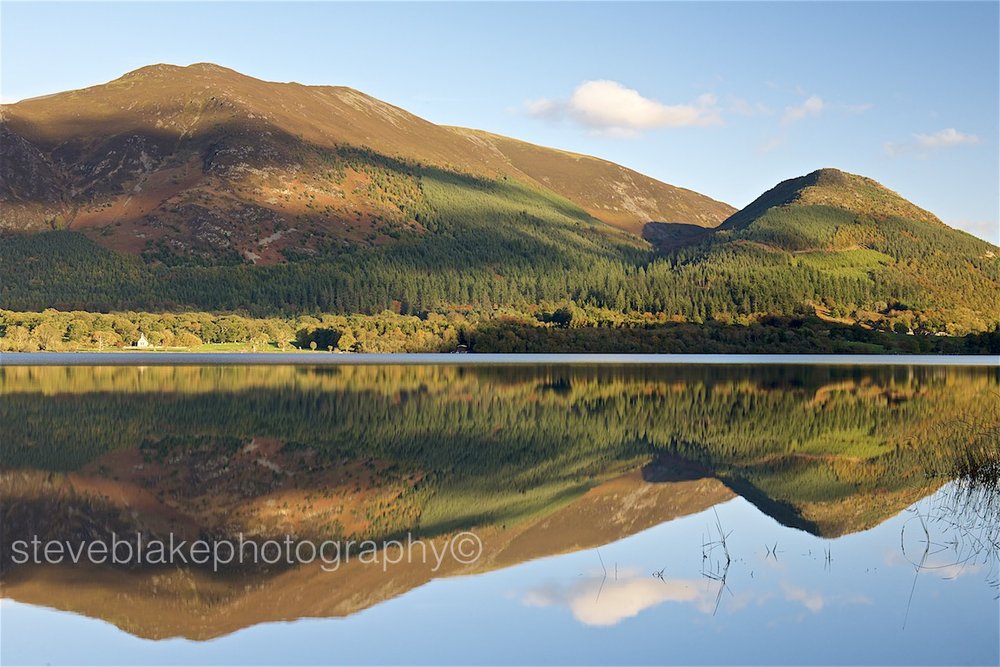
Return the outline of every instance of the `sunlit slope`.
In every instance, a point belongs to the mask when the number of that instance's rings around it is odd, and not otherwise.
[[[690,190],[671,186],[629,169],[595,157],[546,148],[487,132],[453,127],[456,132],[494,148],[512,167],[529,176],[543,186],[567,198],[583,208],[594,217],[643,237],[644,229],[649,222],[681,223],[707,228],[714,227],[735,211],[732,207]]]
[[[4,106],[1,228],[37,233],[6,235],[0,245],[0,305],[19,308],[170,309],[181,307],[210,310],[378,312],[390,308],[408,311],[490,303],[521,304],[588,294],[607,282],[594,268],[619,271],[649,259],[650,246],[640,238],[604,223],[568,197],[523,173],[482,141],[435,125],[353,90],[262,82],[216,66],[152,66],[107,84]],[[578,279],[590,274],[592,285]]]

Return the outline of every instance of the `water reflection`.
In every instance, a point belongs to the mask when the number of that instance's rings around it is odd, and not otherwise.
[[[971,660],[995,659],[998,505],[986,489],[947,483],[949,472],[969,450],[997,445],[999,372],[994,368],[495,368],[490,367],[324,367],[0,368],[3,520],[4,650],[30,662],[52,654],[33,649],[8,629],[38,612],[13,601],[104,619],[137,638],[192,638],[191,649],[135,648],[131,662],[178,661],[218,662],[216,638],[225,638],[231,661],[325,662],[288,647],[297,626],[284,626],[280,656],[256,643],[268,630],[231,634],[269,621],[337,617],[376,644],[380,614],[400,614],[410,624],[462,625],[473,609],[504,617],[527,634],[549,631],[553,643],[592,651],[569,661],[652,662],[803,662],[808,642],[793,642],[780,651],[761,637],[791,624],[848,633],[861,646],[878,640],[842,615],[878,620],[883,632],[925,627],[934,619],[943,637],[965,623]],[[411,534],[439,545],[470,529],[484,542],[476,562],[400,563],[386,569],[351,559],[334,573],[309,565],[212,569],[15,564],[10,544],[32,536],[75,541],[133,533],[201,538],[383,540]],[[635,629],[667,621],[693,634],[665,661]],[[444,646],[426,644],[426,652],[395,657],[388,647],[342,659],[352,662],[450,662]],[[481,624],[470,632],[496,639],[497,662],[538,662],[540,654],[501,642],[499,627]],[[714,633],[744,642],[744,655],[692,646]],[[890,662],[923,661],[911,633],[904,640],[881,637],[897,650]],[[597,647],[586,629],[612,632],[611,646]],[[461,601],[447,602],[449,586],[462,585]],[[929,599],[953,615],[945,620],[927,606]],[[110,661],[93,643],[90,662]],[[414,650],[430,641],[412,637]],[[843,660],[860,660],[843,647]]]
[[[714,610],[718,590],[722,584],[708,585],[703,581],[694,579],[649,578],[648,574],[634,570],[624,570],[619,577],[609,582],[603,575],[600,580],[592,578],[570,584],[552,584],[528,591],[522,599],[525,605],[545,607],[556,605],[567,607],[578,622],[592,626],[610,626],[637,615],[650,608],[669,602],[690,604],[702,613],[710,613]]]

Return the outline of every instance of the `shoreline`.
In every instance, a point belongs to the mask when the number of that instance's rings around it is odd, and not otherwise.
[[[526,353],[350,353],[310,352],[178,352],[125,351],[121,352],[0,352],[0,366],[191,366],[290,365],[313,366],[391,365],[517,366],[566,365],[746,366],[751,365],[853,366],[955,366],[1000,367],[1000,355],[863,355],[809,354],[672,354]]]

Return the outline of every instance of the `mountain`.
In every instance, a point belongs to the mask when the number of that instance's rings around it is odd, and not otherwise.
[[[439,126],[350,88],[264,82],[215,65],[149,66],[102,85],[2,106],[0,142],[0,309],[25,310],[241,311],[257,316],[347,313],[495,312],[500,307],[530,316],[565,305],[701,323],[711,320],[744,324],[768,314],[795,316],[810,312],[871,328],[954,334],[986,331],[1000,324],[1000,249],[952,228],[873,180],[827,168],[783,182],[741,210],[596,158],[540,147],[478,130]]]
[[[365,245],[389,243],[401,232],[427,232],[424,220],[433,206],[414,174],[417,166],[438,168],[450,175],[516,182],[531,195],[569,199],[573,215],[601,221],[641,236],[643,225],[654,220],[714,227],[734,210],[729,206],[605,161],[541,147],[477,131],[439,126],[350,88],[264,82],[212,64],[184,66],[160,65],[147,66],[106,84],[25,101],[3,107],[3,170],[0,174],[1,228],[28,230],[67,228],[81,231],[105,247],[135,254],[164,249],[168,254],[212,259],[236,253],[257,264],[283,260],[282,250],[318,253],[326,243]],[[566,202],[541,201],[541,207],[566,206]]]

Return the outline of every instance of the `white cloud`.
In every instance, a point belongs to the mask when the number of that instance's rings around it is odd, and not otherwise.
[[[931,134],[918,134],[914,135],[919,145],[928,148],[938,148],[966,144],[975,144],[979,143],[979,138],[975,135],[962,133],[953,128],[947,128]]]
[[[721,123],[716,96],[705,93],[689,104],[668,105],[643,96],[637,91],[612,80],[586,81],[576,88],[568,100],[539,99],[527,102],[523,108],[529,115],[545,118],[568,118],[597,132],[614,136],[635,136],[643,131],[653,129],[712,125]]]
[[[533,116],[542,117],[552,115],[559,112],[560,106],[556,101],[545,99],[538,99],[540,100],[529,101],[525,103],[525,109],[528,114]]]
[[[616,580],[599,577],[591,577],[571,583],[551,583],[530,589],[521,596],[522,604],[533,607],[565,607],[578,622],[590,626],[609,627],[638,616],[650,609],[669,603],[688,605],[702,614],[711,615],[720,612],[720,581],[706,579],[659,579],[631,570],[624,570]],[[724,596],[725,602],[721,609],[722,613],[734,613],[747,608],[776,602],[781,598],[816,614],[831,606],[869,605],[873,602],[867,595],[844,591],[828,595],[794,584],[781,578],[777,583],[780,593],[771,586]],[[777,566],[779,572],[785,568]]]
[[[884,153],[890,157],[895,157],[909,153],[916,153],[918,158],[927,158],[930,151],[962,145],[969,145],[978,144],[980,140],[978,136],[961,132],[952,127],[929,134],[914,134],[912,142],[884,142],[883,147]]]
[[[904,553],[896,549],[887,553],[884,558],[884,563],[888,566],[902,566],[912,570],[915,566],[919,565],[918,576],[938,577],[944,579],[954,579],[968,575],[979,575],[988,571],[983,563],[964,561],[956,557],[954,553],[942,555],[936,552],[925,559],[916,562]]]
[[[781,122],[785,124],[798,121],[810,116],[819,115],[824,109],[824,101],[819,96],[813,95],[804,100],[801,104],[793,106],[786,107]]]
[[[884,142],[883,145],[883,152],[890,157],[895,157],[904,153],[912,146],[904,143]]]

